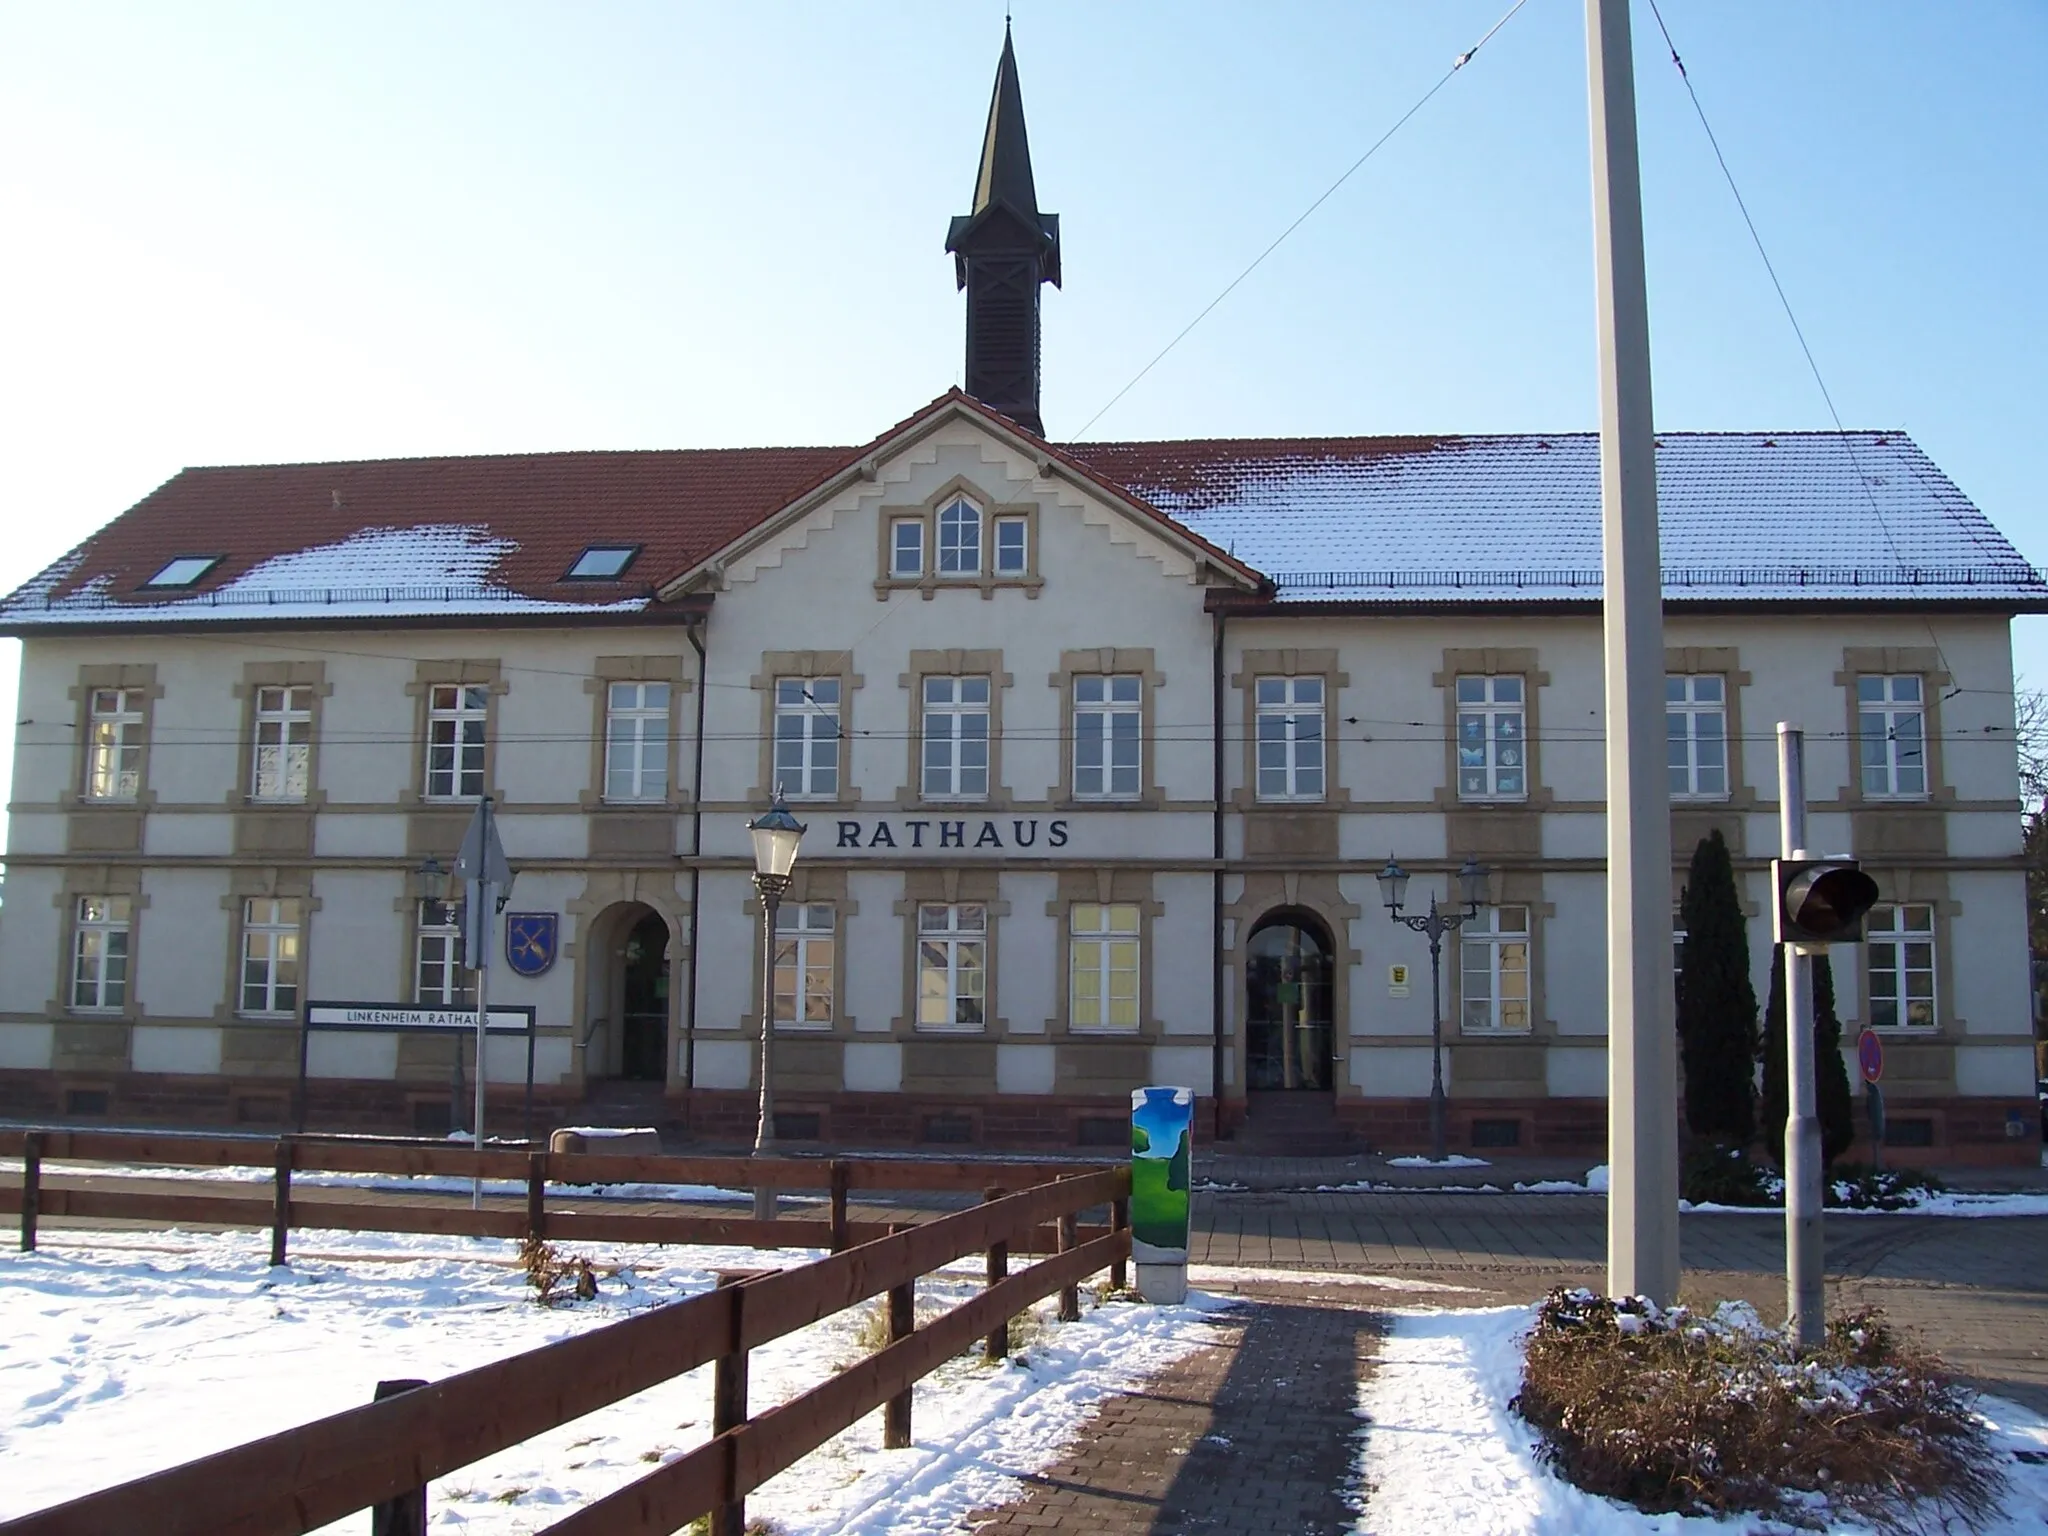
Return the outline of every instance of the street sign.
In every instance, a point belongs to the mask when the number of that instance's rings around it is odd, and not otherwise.
[[[1866,1082],[1874,1085],[1880,1081],[1883,1071],[1883,1048],[1881,1039],[1872,1029],[1866,1028],[1860,1032],[1857,1047],[1857,1056],[1861,1074]]]

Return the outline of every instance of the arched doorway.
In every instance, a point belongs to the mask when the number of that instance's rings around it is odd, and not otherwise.
[[[670,1001],[669,929],[663,916],[648,909],[626,934],[620,957],[620,1076],[627,1080],[665,1082]]]
[[[583,968],[584,1001],[582,1070],[586,1080],[621,1080],[662,1083],[667,1080],[671,979],[669,926],[663,915],[646,903],[627,901],[609,905],[591,921]]]
[[[1311,913],[1290,909],[1268,914],[1253,930],[1247,949],[1246,1085],[1249,1090],[1285,1089],[1326,1091],[1332,1088],[1332,945],[1327,928]]]

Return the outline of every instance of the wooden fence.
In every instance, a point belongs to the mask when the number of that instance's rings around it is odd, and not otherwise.
[[[796,1269],[729,1277],[734,1282],[525,1353],[2,1524],[3,1536],[295,1536],[369,1507],[414,1501],[427,1482],[708,1363],[716,1365],[712,1439],[548,1528],[547,1536],[625,1536],[672,1532],[701,1515],[710,1515],[715,1536],[741,1536],[746,1494],[870,1412],[885,1409],[885,1445],[909,1444],[911,1385],[980,1337],[999,1353],[1010,1317],[1059,1290],[1062,1317],[1078,1317],[1077,1284],[1106,1266],[1119,1286],[1129,1253],[1127,1168],[1108,1168],[1055,1179],[1010,1195],[990,1188],[977,1206],[870,1240]],[[872,1298],[887,1294],[890,1344],[777,1408],[751,1415],[745,1398],[748,1351]],[[917,1328],[910,1302],[915,1280],[977,1251],[986,1255],[989,1286],[972,1300]],[[1007,1258],[1051,1228],[1055,1255],[1012,1275]],[[1076,1221],[1082,1211],[1102,1204],[1112,1208],[1111,1230],[1083,1241]],[[921,1177],[905,1168],[876,1178]],[[785,1230],[801,1223],[761,1223]]]
[[[34,1249],[40,1219],[64,1217],[271,1229],[273,1263],[286,1263],[291,1229],[318,1229],[617,1242],[828,1248],[834,1252],[887,1234],[887,1224],[850,1220],[849,1201],[855,1191],[953,1193],[1033,1186],[1059,1173],[1095,1171],[1072,1164],[631,1155],[486,1147],[482,1152],[449,1143],[290,1136],[275,1139],[62,1129],[0,1130],[0,1156],[23,1159],[20,1181],[0,1184],[0,1215],[19,1215],[21,1248]],[[818,1191],[827,1195],[826,1219],[755,1220],[664,1211],[564,1210],[549,1205],[567,1189],[625,1184]],[[346,1190],[316,1198],[294,1197],[293,1175],[313,1172],[481,1178],[524,1182],[524,1208],[498,1200],[477,1211],[458,1201],[348,1199]],[[45,1165],[51,1161],[159,1166],[260,1168],[272,1174],[267,1194],[247,1185],[183,1193],[116,1188],[58,1188],[45,1183]],[[1017,1252],[1053,1253],[1058,1235],[1046,1225],[1016,1242]],[[1103,1235],[1099,1227],[1083,1230],[1084,1241]]]

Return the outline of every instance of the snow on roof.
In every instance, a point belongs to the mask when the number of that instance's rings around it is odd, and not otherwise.
[[[1599,438],[1589,434],[1082,444],[1067,451],[1275,579],[1280,602],[1597,601],[1602,587]],[[1667,597],[1675,601],[1966,600],[2033,604],[2048,600],[2048,584],[1902,432],[1665,434],[1657,442],[1661,551]]]
[[[844,472],[863,449],[775,448],[534,455],[186,470],[0,603],[0,630],[225,620],[264,621],[654,613],[659,586]],[[1598,440],[1594,434],[1091,443],[1048,449],[1188,534],[1273,580],[1278,602],[1379,606],[1596,601],[1601,593]],[[2048,612],[2048,584],[1903,433],[1670,433],[1659,439],[1658,467],[1666,595],[1676,602],[1961,602]],[[643,546],[627,581],[564,581],[576,556],[595,540]],[[168,559],[200,550],[225,556],[191,589],[168,591],[143,585]],[[949,393],[910,420],[914,424],[957,398]]]
[[[398,617],[426,615],[583,613],[637,611],[648,604],[645,594],[601,603],[550,601],[520,593],[492,579],[492,571],[518,544],[495,536],[484,524],[430,524],[408,528],[369,528],[342,540],[272,557],[223,585],[200,593],[183,592],[146,604],[122,604],[117,612],[123,621],[182,621],[201,615],[236,619]],[[75,553],[51,568],[6,601],[9,611],[39,600],[41,623],[106,622],[113,599],[110,579],[103,575],[68,590],[58,590],[77,562]]]

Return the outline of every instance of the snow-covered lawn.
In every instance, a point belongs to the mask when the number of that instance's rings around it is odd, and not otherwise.
[[[1521,1337],[1534,1319],[1534,1307],[1453,1310],[1409,1309],[1398,1312],[1373,1374],[1360,1388],[1359,1413],[1367,1420],[1357,1466],[1364,1506],[1356,1536],[1609,1536],[1738,1536],[1779,1529],[1751,1515],[1722,1520],[1670,1515],[1652,1516],[1580,1491],[1536,1463],[1534,1431],[1507,1408],[1520,1385]],[[2035,1536],[2048,1527],[2048,1466],[2014,1461],[2004,1519],[1977,1536]],[[2013,1404],[1986,1398],[1979,1404],[2004,1452],[2026,1451],[2048,1459],[2048,1421]],[[1861,1536],[1861,1526],[1834,1526],[1839,1536]]]
[[[270,1269],[265,1234],[45,1233],[41,1252],[0,1256],[0,1520],[367,1402],[378,1379],[446,1376],[710,1287],[715,1269],[802,1264],[817,1255],[804,1251],[577,1245],[610,1274],[596,1303],[551,1311],[532,1303],[509,1241],[374,1234],[307,1233],[290,1269]],[[778,1520],[795,1536],[918,1536],[956,1529],[964,1513],[1014,1497],[1017,1477],[1052,1460],[1100,1396],[1128,1388],[1206,1341],[1219,1301],[1198,1296],[1187,1307],[1092,1306],[1085,1290],[1082,1322],[1057,1326],[1045,1302],[1019,1362],[996,1368],[957,1358],[916,1388],[913,1449],[882,1451],[879,1414],[871,1415],[751,1496],[749,1510]],[[709,1437],[710,1373],[708,1366],[461,1470],[429,1489],[432,1528],[497,1536],[535,1531]],[[857,1354],[858,1308],[752,1353],[750,1398],[757,1412],[812,1386]],[[952,1305],[979,1291],[978,1261],[919,1285],[920,1304]],[[360,1514],[329,1529],[360,1531]]]

